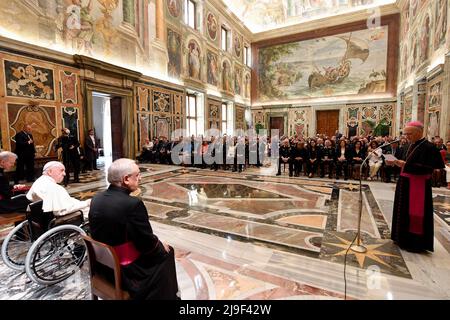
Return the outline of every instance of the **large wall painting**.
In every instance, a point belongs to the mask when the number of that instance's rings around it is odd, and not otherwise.
[[[167,0],[167,5],[168,11],[172,17],[177,18],[180,16],[181,12],[181,5],[180,0]]]
[[[212,52],[208,50],[207,53],[207,82],[212,85],[217,86],[219,77],[218,72],[218,56]]]
[[[55,107],[43,106],[27,106],[15,104],[8,104],[8,115],[10,123],[11,150],[15,151],[15,142],[13,139],[16,133],[20,132],[25,124],[30,124],[32,128],[32,132],[38,157],[51,156],[55,155],[55,151],[52,147],[56,137],[56,116]]]
[[[359,94],[368,94],[386,92],[388,37],[388,26],[383,26],[372,30],[367,29],[307,40],[260,48],[258,59],[258,80],[259,99],[263,101],[278,99],[292,99]]]
[[[7,95],[14,97],[26,97],[36,99],[55,100],[54,91],[54,87],[53,70],[29,64],[25,64],[6,60],[4,61],[5,73],[5,82]]]
[[[172,77],[179,78],[181,73],[181,36],[177,33],[170,29],[167,29],[167,42],[169,62],[168,63],[168,75]]]
[[[201,64],[200,65],[201,57],[201,53],[200,48],[198,44],[195,40],[191,40],[188,45],[188,67],[189,65],[188,71],[189,77],[197,80],[201,80],[200,76]]]
[[[447,6],[448,0],[435,0],[436,9],[435,10],[435,19],[434,44],[434,48],[437,49],[443,44],[445,43],[446,36],[447,30]]]
[[[217,38],[218,26],[216,18],[210,11],[207,16],[206,22],[207,26],[207,33],[210,39],[210,40],[215,41]]]

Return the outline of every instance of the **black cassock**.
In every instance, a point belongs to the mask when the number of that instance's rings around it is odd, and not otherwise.
[[[93,198],[90,206],[89,219],[91,234],[92,238],[112,246],[117,246],[131,241],[141,255],[132,263],[122,267],[122,282],[124,289],[128,290],[132,298],[138,300],[162,299],[164,300],[177,299],[178,286],[176,275],[174,252],[173,247],[168,254],[157,236],[153,234],[144,203],[139,199],[129,195],[129,190],[111,185],[107,190],[99,193]]]
[[[30,202],[25,197],[21,197],[13,199],[11,199],[12,193],[12,189],[9,183],[8,179],[4,173],[4,169],[0,167],[0,213],[25,212]]]
[[[392,223],[392,232],[391,237],[401,248],[413,251],[421,251],[426,250],[433,251],[434,229],[432,192],[431,176],[434,169],[440,169],[445,167],[442,158],[437,149],[434,145],[423,138],[407,148],[407,152],[404,155],[405,164],[396,186],[393,214]]]

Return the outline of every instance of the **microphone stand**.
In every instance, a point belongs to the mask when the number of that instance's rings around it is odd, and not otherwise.
[[[362,171],[364,166],[367,162],[371,154],[382,148],[390,145],[399,142],[399,140],[396,140],[389,143],[381,145],[369,153],[362,163],[360,167],[359,178],[359,207],[358,224],[357,231],[356,244],[353,244],[350,248],[351,250],[359,253],[363,253],[367,252],[367,248],[362,244],[361,239],[361,231],[362,209],[363,204],[362,189]]]

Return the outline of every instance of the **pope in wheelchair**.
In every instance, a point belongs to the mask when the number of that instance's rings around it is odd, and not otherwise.
[[[90,199],[82,201],[72,197],[69,194],[63,186],[59,185],[63,180],[66,174],[65,171],[65,167],[61,162],[55,161],[50,161],[44,165],[42,176],[35,181],[26,196],[28,200],[34,202],[42,200],[42,212],[52,212],[55,217],[63,216],[76,211],[81,210],[86,217],[89,211]]]
[[[15,227],[4,240],[1,251],[2,257],[6,265],[13,269],[21,271],[25,270],[30,279],[40,284],[49,285],[62,281],[76,272],[76,268],[80,267],[84,260],[86,250],[81,236],[86,234],[84,227],[84,216],[89,212],[90,200],[80,201],[70,196],[63,186],[58,185],[63,181],[65,174],[65,167],[61,162],[51,161],[44,166],[42,176],[35,181],[26,196],[32,202],[29,206],[30,210],[27,214],[27,219]]]

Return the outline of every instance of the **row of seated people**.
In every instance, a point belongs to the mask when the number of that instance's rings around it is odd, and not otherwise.
[[[360,167],[368,154],[369,156],[366,167],[363,170],[363,174],[369,180],[375,179],[382,170],[386,182],[390,182],[392,175],[398,175],[398,168],[385,166],[383,152],[392,154],[399,159],[403,158],[404,148],[395,145],[383,151],[380,149],[376,150],[379,146],[378,141],[372,140],[366,150],[361,141],[356,141],[350,145],[343,138],[335,148],[330,140],[326,139],[324,145],[318,145],[313,138],[307,143],[302,140],[295,141],[286,139],[281,143],[279,150],[279,158],[277,175],[281,175],[281,165],[289,165],[289,176],[299,176],[303,172],[311,178],[318,174],[323,178],[327,172],[329,179],[333,178],[334,172],[336,179],[340,179],[343,173],[345,181],[349,178],[359,179]]]
[[[147,163],[170,164],[180,164],[203,168],[210,166],[211,170],[217,170],[221,167],[224,171],[231,167],[233,171],[237,171],[241,172],[243,168],[251,163],[258,167],[262,165],[265,155],[267,152],[266,148],[267,144],[263,141],[259,142],[259,138],[252,140],[247,137],[240,138],[236,137],[228,137],[225,135],[222,139],[216,139],[213,135],[208,142],[201,137],[197,139],[194,136],[187,140],[182,137],[169,142],[164,136],[152,143],[147,139],[142,151],[137,158],[140,162]],[[206,160],[208,154],[210,159]]]
[[[63,217],[75,211],[82,210],[89,221],[89,228],[93,239],[107,244],[113,247],[119,259],[121,265],[122,287],[127,290],[131,298],[139,300],[154,299],[180,299],[176,275],[174,249],[168,245],[160,241],[153,232],[148,217],[148,212],[142,200],[129,194],[138,190],[141,177],[139,168],[133,159],[119,159],[113,162],[108,169],[107,178],[110,184],[107,190],[98,193],[91,199],[82,201],[70,196],[66,189],[60,185],[64,181],[65,167],[61,162],[55,161],[48,162],[44,166],[42,175],[33,184],[24,197],[17,198],[11,197],[14,190],[4,172],[13,168],[17,158],[16,154],[4,150],[0,155],[0,213],[26,212],[30,204],[36,201],[42,201],[42,215],[38,217],[28,216],[34,223],[38,223],[41,229],[45,230],[51,220],[56,216]],[[111,269],[103,269],[105,278],[113,279],[114,275]]]
[[[255,165],[259,167],[264,163],[264,159],[272,156],[279,157],[277,175],[281,175],[281,165],[288,166],[290,176],[299,176],[301,172],[311,177],[318,175],[323,177],[327,174],[329,178],[358,178],[361,164],[367,155],[370,155],[367,164],[362,170],[363,176],[370,180],[380,177],[387,182],[400,173],[398,167],[385,165],[384,154],[391,154],[399,159],[404,159],[407,147],[406,140],[403,136],[398,143],[393,144],[373,152],[378,147],[393,140],[393,137],[355,136],[348,138],[339,133],[331,137],[319,134],[314,138],[303,139],[295,135],[290,138],[281,137],[281,142],[278,146],[278,151],[274,150],[272,155],[273,144],[269,138],[267,142],[258,138],[224,136],[218,139],[213,136],[207,141],[202,136],[183,139],[183,137],[169,141],[164,137],[151,141],[147,139],[138,161],[145,162],[167,164],[181,164],[203,168],[209,167],[214,170],[221,168],[227,170],[231,164],[232,171],[241,171],[249,165]],[[450,142],[447,142],[448,148],[443,144],[443,140],[439,137],[433,137],[432,141],[440,152],[445,163],[448,163]],[[439,187],[447,184],[445,170],[436,170],[433,176],[433,187]],[[172,152],[181,142],[183,146],[183,153]],[[237,152],[235,146],[243,143],[246,147]],[[214,157],[214,161],[205,161],[206,155]]]

